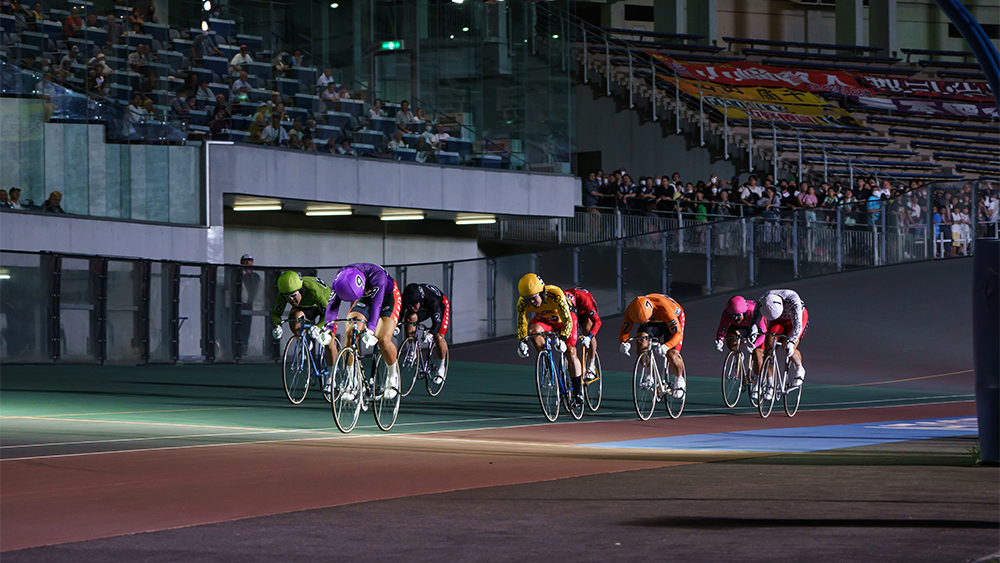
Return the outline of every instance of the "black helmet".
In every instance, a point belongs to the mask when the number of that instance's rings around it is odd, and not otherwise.
[[[407,305],[423,302],[424,294],[423,288],[418,284],[412,283],[405,286],[402,296],[402,302]]]

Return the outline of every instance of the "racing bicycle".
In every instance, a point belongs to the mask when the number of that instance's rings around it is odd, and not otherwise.
[[[546,419],[553,423],[558,417],[560,402],[573,418],[578,420],[583,417],[584,407],[583,403],[578,404],[573,401],[572,386],[567,373],[565,358],[563,354],[557,351],[556,344],[559,334],[552,332],[539,332],[523,338],[520,342],[527,342],[531,339],[539,336],[544,338],[544,346],[538,354],[536,364],[536,381],[539,400]]]
[[[284,349],[282,371],[285,393],[291,403],[297,405],[302,403],[311,385],[316,386],[323,390],[329,380],[329,372],[323,346],[310,335],[310,328],[318,325],[304,317],[285,319],[281,323],[299,323],[299,331],[287,341]],[[327,402],[331,401],[330,393],[324,390],[323,395]]]
[[[787,337],[783,335],[775,335],[774,345],[763,361],[760,377],[760,395],[758,409],[762,418],[766,418],[770,415],[775,401],[780,393],[783,400],[784,408],[787,416],[791,417],[795,415],[799,407],[801,396],[801,386],[789,388],[788,373],[788,361],[779,358],[778,350],[784,350],[787,343]],[[765,398],[770,394],[770,399]]]
[[[676,374],[672,374],[665,354],[663,358],[662,370],[656,363],[654,356],[654,350],[660,342],[649,335],[635,337],[630,340],[637,342],[644,340],[648,343],[647,349],[638,355],[634,370],[634,379],[633,394],[636,411],[640,419],[645,421],[651,417],[657,402],[663,400],[670,418],[676,419],[681,415],[686,401],[686,391],[679,399],[673,396],[677,379]],[[686,372],[683,375],[686,382]]]
[[[427,392],[432,397],[437,396],[442,390],[446,380],[449,366],[449,356],[447,352],[442,360],[437,354],[438,346],[436,340],[432,339],[431,343],[425,350],[420,346],[425,334],[429,334],[429,329],[422,324],[405,321],[402,325],[413,325],[416,329],[413,335],[405,339],[399,348],[400,381],[402,393],[404,397],[411,392],[416,381],[424,378]],[[444,372],[440,382],[436,384],[434,376],[443,362]]]
[[[583,385],[586,401],[591,411],[597,411],[600,405],[602,397],[602,372],[599,354],[596,350],[593,352],[594,368],[592,376],[587,371],[587,366],[590,360],[590,350],[586,348],[580,348],[584,351],[580,356],[582,362],[583,374]]]
[[[388,431],[396,421],[401,396],[398,387],[393,387],[394,393],[387,393],[388,369],[377,346],[373,347],[373,358],[371,362],[371,376],[367,375],[362,362],[360,335],[365,328],[365,321],[354,319],[337,319],[337,322],[345,322],[354,326],[354,336],[350,345],[342,348],[337,357],[333,372],[333,394],[331,407],[335,422],[339,430],[348,434],[355,426],[362,410],[372,409],[376,423],[381,430]]]
[[[730,351],[726,358],[722,373],[722,387],[725,403],[731,408],[736,406],[743,390],[747,391],[751,403],[754,407],[758,407],[759,387],[759,378],[754,376],[752,369],[752,348],[750,348],[751,339],[738,335],[736,349]]]

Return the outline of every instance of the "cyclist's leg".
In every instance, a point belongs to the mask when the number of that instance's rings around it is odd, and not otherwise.
[[[582,401],[583,397],[582,376],[581,363],[577,355],[576,345],[578,340],[578,327],[574,321],[570,336],[566,342],[566,350],[565,355],[569,369],[573,391],[574,399]]]
[[[585,360],[586,365],[582,366],[583,371],[593,370],[595,366],[595,359],[597,348],[596,334],[591,339],[589,347],[584,350],[584,358],[581,358],[581,361]],[[582,319],[576,318],[579,322],[579,329],[578,334],[589,334],[592,329],[594,324],[593,319],[586,317]]]
[[[404,334],[405,338],[413,337],[416,330],[416,324],[408,324],[404,326]],[[405,321],[409,323],[418,323],[418,314],[416,313],[407,312],[405,316]]]
[[[297,307],[293,307],[290,312],[288,318],[291,319],[303,318],[307,316],[303,309]],[[288,324],[289,328],[293,333],[293,334],[298,335],[300,331],[300,323],[290,321]]]
[[[530,335],[534,335],[545,332],[554,332],[553,327],[547,323],[536,318],[533,318],[529,324],[528,333]],[[545,343],[544,338],[540,336],[536,336],[529,340],[536,351],[540,352],[544,347]]]
[[[446,297],[443,297],[443,304],[444,308],[441,326],[437,334],[434,335],[437,346],[436,347],[436,354],[439,359],[444,359],[448,351],[448,346],[445,336],[449,328],[450,312],[450,304]]]
[[[376,326],[375,335],[378,340],[381,355],[392,373],[396,367],[397,353],[396,347],[392,340],[396,328],[401,314],[401,298],[398,285],[394,285],[392,294],[387,296],[383,302],[381,310],[377,312],[373,311],[372,314],[379,314],[379,319]]]
[[[803,329],[796,346],[794,353],[790,359],[788,369],[791,379],[790,384],[793,386],[800,386],[804,380],[805,372],[804,366],[802,362],[802,356],[799,347],[808,327],[808,311],[803,309]]]
[[[674,386],[674,394],[675,398],[681,398],[686,390],[686,384],[684,367],[684,363],[680,353],[681,344],[667,351],[667,362],[670,367],[671,371],[675,374],[676,378]]]

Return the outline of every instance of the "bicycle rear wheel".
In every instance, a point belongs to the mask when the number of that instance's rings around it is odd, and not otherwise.
[[[389,368],[381,356],[380,352],[376,352],[376,356],[374,364],[374,382],[373,413],[376,423],[381,430],[388,431],[394,424],[397,418],[401,395],[398,381],[393,384],[389,381]]]
[[[595,351],[594,358],[594,378],[588,381],[586,374],[584,377],[584,391],[587,403],[591,411],[597,411],[600,405],[602,397],[602,375],[599,355]]]
[[[413,337],[408,337],[400,346],[398,352],[398,360],[400,376],[400,389],[402,396],[406,396],[411,392],[417,378],[422,365],[422,360],[421,353],[418,341]]]
[[[552,370],[552,365],[550,357],[550,352],[544,350],[539,352],[536,364],[536,381],[539,400],[544,414],[547,420],[553,422],[558,418],[560,397],[559,390],[559,385]]]
[[[673,394],[677,384],[678,377],[672,373],[668,366],[664,365],[664,378],[666,382],[667,393],[664,397],[664,403],[671,418],[676,419],[682,414],[686,401],[686,390],[678,399]],[[686,369],[684,374],[680,374],[684,377],[685,385],[687,384]]]
[[[438,358],[437,353],[438,346],[435,340],[428,350],[428,360],[429,372],[426,377],[425,383],[428,394],[433,397],[437,396],[443,388],[448,374],[450,352],[446,352],[443,358]],[[434,380],[442,363],[444,366],[440,383],[435,383]]]
[[[563,404],[568,413],[576,420],[580,420],[584,413],[586,407],[584,402],[576,403],[574,399],[574,393],[572,385],[572,379],[567,370],[567,363],[564,355],[560,354],[561,364],[562,369],[563,389],[566,392],[562,394]]]
[[[785,393],[783,401],[784,405],[784,409],[788,417],[792,417],[797,413],[799,406],[801,397],[802,385],[798,387],[792,388]]]
[[[759,380],[760,392],[758,409],[762,418],[767,418],[772,411],[775,399],[775,381],[777,377],[777,368],[773,356],[768,356],[764,361]],[[766,396],[770,395],[769,400]]]
[[[730,351],[726,359],[722,375],[722,382],[723,394],[726,405],[731,408],[736,406],[739,400],[742,389],[743,381],[742,364],[740,360],[740,354],[736,351]]]
[[[633,390],[634,402],[637,414],[641,420],[648,420],[652,415],[656,402],[656,383],[658,375],[658,370],[650,350],[646,350],[637,358],[634,370],[634,381]]]
[[[297,405],[303,401],[308,391],[310,382],[311,368],[310,355],[306,348],[302,335],[296,335],[288,340],[285,347],[283,357],[283,382],[286,395],[291,403]]]
[[[354,349],[349,347],[341,350],[338,355],[332,372],[333,382],[332,414],[339,430],[345,433],[349,433],[357,423],[361,409],[362,391],[361,386],[362,372],[360,362]]]

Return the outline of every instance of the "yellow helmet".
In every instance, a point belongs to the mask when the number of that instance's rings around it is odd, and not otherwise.
[[[638,296],[628,306],[626,310],[626,316],[641,324],[649,321],[653,313],[653,305],[647,297],[643,296]]]
[[[544,281],[536,274],[530,273],[523,276],[518,283],[518,291],[520,296],[525,298],[533,296],[544,291]]]

